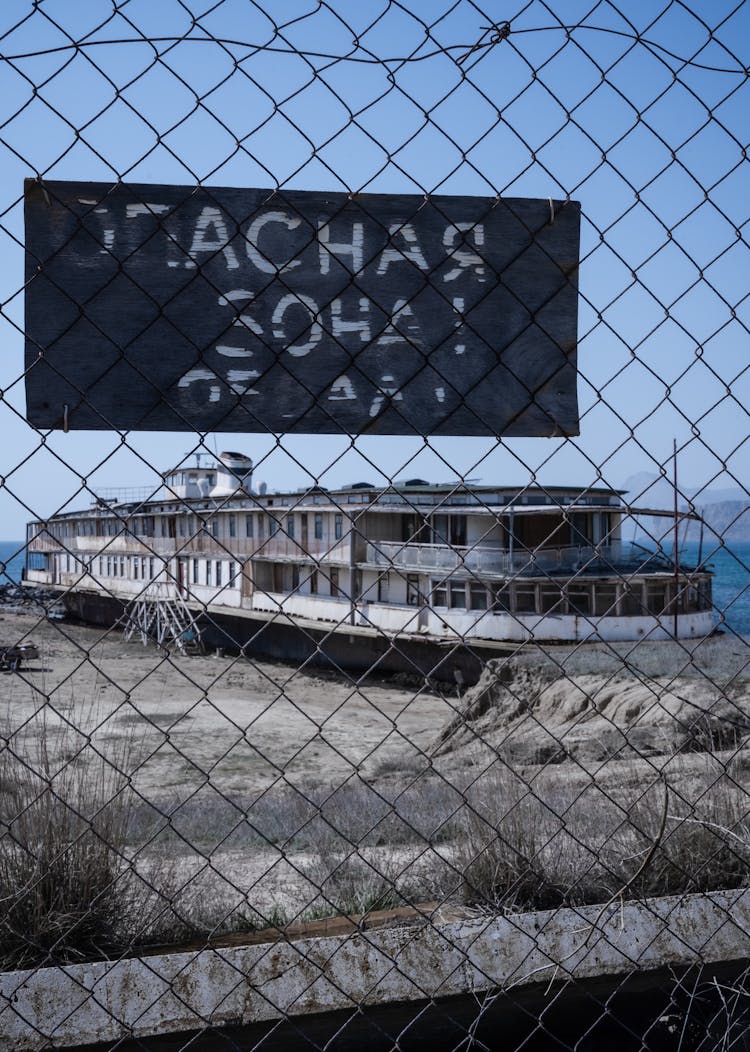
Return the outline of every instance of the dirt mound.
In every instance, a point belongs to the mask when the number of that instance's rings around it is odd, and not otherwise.
[[[611,674],[587,673],[563,675],[548,668],[515,667],[490,662],[478,684],[465,695],[460,709],[432,742],[432,755],[442,755],[469,745],[485,745],[506,759],[518,763],[547,763],[575,759],[602,760],[606,758],[736,748],[750,733],[750,682],[741,679],[725,689],[700,676],[651,676],[631,670]]]

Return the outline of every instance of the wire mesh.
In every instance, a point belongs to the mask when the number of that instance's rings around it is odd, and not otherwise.
[[[0,863],[0,1023],[5,1047],[142,1049],[173,1048],[634,1048],[725,1049],[746,1047],[749,683],[747,88],[748,4],[711,0],[652,4],[393,2],[130,0],[19,0],[0,11],[2,429],[0,662],[3,709]],[[325,336],[351,365],[331,400],[308,379],[299,404],[320,414],[313,435],[260,425],[236,347],[218,375],[186,298],[177,310],[151,285],[132,290],[155,309],[144,330],[105,331],[95,298],[67,286],[43,323],[56,337],[40,344],[32,291],[53,264],[27,250],[23,180],[71,218],[62,180],[100,186],[86,210],[124,190],[149,224],[133,260],[162,235],[179,266],[210,287],[263,363],[253,376],[290,374],[296,353]],[[577,345],[552,348],[577,366],[579,432],[515,438],[485,417],[476,397],[522,388],[524,410],[546,414],[539,389],[507,367],[505,380],[454,345],[438,367],[414,321],[418,299],[451,312],[496,363],[503,353],[466,303],[471,276],[513,299],[512,258],[500,268],[483,232],[492,208],[523,197],[549,202],[552,216],[580,201],[580,264],[559,270],[563,288],[577,288]],[[191,349],[197,392],[220,406],[210,433],[172,404],[179,432],[119,428],[102,412],[96,385],[79,384],[51,430],[28,422],[24,387],[74,327],[85,325],[117,365],[154,338],[131,379],[132,391],[159,393],[156,371],[174,343]],[[358,203],[399,277],[399,294],[377,302],[366,274],[377,263],[298,211],[299,190]],[[414,359],[463,416],[459,435],[422,434],[400,376]],[[256,210],[228,222],[223,187],[258,188],[281,207],[281,225],[302,235],[284,258],[264,254]],[[382,321],[344,320],[337,293],[311,308],[291,276],[307,249],[339,269],[340,289]],[[212,219],[181,240],[145,191],[160,186],[209,203]],[[393,435],[327,428],[352,384],[366,383],[373,420],[390,419]],[[105,222],[97,231],[88,280],[132,274]],[[419,213],[429,207],[444,217],[446,258],[427,261],[419,246]],[[246,311],[266,286],[289,298],[271,337]],[[411,211],[393,228],[368,212],[368,194],[408,195]],[[238,251],[256,262],[252,293],[231,282]],[[444,211],[457,196],[485,203],[462,225]],[[382,336],[381,372],[375,382],[362,362]],[[521,304],[542,341],[544,304]],[[74,430],[79,408],[91,412],[89,430]]]

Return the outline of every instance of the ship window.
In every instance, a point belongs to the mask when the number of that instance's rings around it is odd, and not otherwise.
[[[466,525],[466,515],[452,515],[450,518],[450,541],[451,545],[460,547],[466,545],[467,532]]]
[[[460,581],[458,582],[449,582],[449,596],[451,609],[466,609],[466,589],[465,582]]]
[[[292,567],[292,590],[296,590],[299,588],[300,580],[300,569],[299,565],[295,564]]]
[[[315,539],[323,539],[323,518],[322,513],[316,512],[314,518],[314,535]]]
[[[388,603],[389,601],[390,585],[390,574],[386,572],[386,573],[380,575],[377,584],[377,598],[379,602]]]
[[[294,513],[290,513],[286,519],[286,527],[288,535],[290,539],[294,540],[295,534],[295,518]]]
[[[212,581],[212,564],[210,560],[206,560],[206,585],[211,587]]]
[[[218,521],[214,516],[209,522],[208,526],[210,535],[215,539],[218,537]]]
[[[617,590],[615,584],[596,583],[594,587],[594,614],[598,616],[616,615],[616,594]]]
[[[710,578],[706,578],[703,582],[701,587],[702,601],[701,609],[706,610],[710,610],[712,607],[712,582]]]
[[[139,568],[139,562],[138,558],[134,558],[133,563],[133,578],[137,581],[139,574],[138,575]]]
[[[675,599],[675,588],[673,583],[670,589],[671,600],[667,609],[670,614],[679,613],[686,613],[686,608],[687,592],[684,585],[678,586]]]
[[[222,585],[222,573],[223,565],[221,560],[216,560],[216,586],[219,587]]]
[[[334,515],[335,531],[335,539],[340,540],[343,535],[343,516],[340,512]]]
[[[330,593],[332,597],[338,597],[340,593],[339,590],[339,572],[337,568],[331,568],[330,573]]]
[[[483,584],[478,582],[470,582],[470,608],[473,610],[487,610],[487,590]]]
[[[668,599],[668,591],[666,582],[662,581],[655,582],[648,582],[646,586],[646,593],[647,597],[646,602],[648,613],[654,616],[664,615]]]
[[[230,585],[234,585],[236,583],[237,573],[237,569],[235,561],[229,561],[228,566],[228,578]]]
[[[627,582],[622,586],[621,605],[621,611],[624,616],[636,616],[641,615],[645,612],[643,608],[642,599],[642,591],[640,583],[636,584]]]
[[[568,586],[568,597],[571,613],[580,616],[588,616],[591,612],[591,590],[590,586],[579,584]]]
[[[503,585],[498,587],[494,594],[493,611],[500,613],[511,611],[511,602],[510,587]]]
[[[253,525],[253,516],[250,514],[246,514],[245,519],[245,527],[246,537],[252,538],[254,534]]]
[[[441,514],[439,515],[434,515],[432,519],[432,543],[444,545],[448,543],[448,516]],[[411,539],[411,537],[406,537],[405,540]]]
[[[537,611],[536,592],[536,588],[533,584],[517,584],[514,589],[515,595],[515,609],[517,613],[534,613]]]
[[[706,578],[699,584],[699,594],[698,610],[710,610],[712,607],[712,583],[710,578]]]
[[[125,565],[125,557],[121,555],[120,560],[120,574],[123,578],[126,576]]]
[[[212,487],[214,486],[216,481],[216,474],[211,472],[207,474],[206,478],[209,486]]]
[[[447,607],[447,590],[446,583],[433,581],[432,584],[432,605],[436,607]]]
[[[259,539],[263,537],[263,531],[264,517],[261,513],[258,518],[258,537]]]
[[[318,593],[318,574],[317,570],[312,570],[310,574],[309,580],[310,584],[310,594],[314,595]]]
[[[589,546],[591,543],[591,528],[589,515],[585,513],[573,513],[569,515],[570,531],[570,543],[575,546]]]
[[[236,515],[230,513],[228,517],[229,537],[232,538],[236,537],[237,532],[236,525]]]
[[[560,588],[553,585],[542,585],[540,588],[540,609],[542,613],[547,613],[551,612],[564,613],[564,608],[563,601]]]
[[[268,533],[269,537],[272,537],[278,532],[279,526],[278,520],[274,517],[269,515],[268,519],[269,523],[269,529]]]
[[[419,589],[419,576],[416,574],[407,574],[407,588],[406,597],[407,605],[411,606],[415,606],[419,605],[420,598]]]
[[[192,579],[194,584],[199,584],[199,561],[196,559],[192,559]]]

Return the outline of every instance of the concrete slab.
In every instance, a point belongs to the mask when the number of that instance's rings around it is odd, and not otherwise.
[[[741,960],[750,957],[750,889],[612,904],[604,911],[598,906],[432,923],[416,914],[411,924],[340,935],[158,955],[148,957],[6,973],[0,977],[0,1047],[31,1052],[191,1030],[301,1017],[364,1005],[375,1006],[499,990],[512,990],[566,978],[581,980],[661,970],[665,968]]]

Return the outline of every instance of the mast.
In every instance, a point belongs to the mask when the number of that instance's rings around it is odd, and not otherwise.
[[[675,641],[678,637],[678,604],[679,582],[679,566],[678,562],[679,552],[678,517],[678,496],[677,473],[677,441],[673,438],[673,482],[674,526],[673,554],[674,572],[673,605],[674,635]]]
[[[698,570],[702,569],[702,565],[703,561],[702,557],[704,533],[704,517],[705,507],[702,507],[700,513],[700,529],[699,536],[698,559]]]

